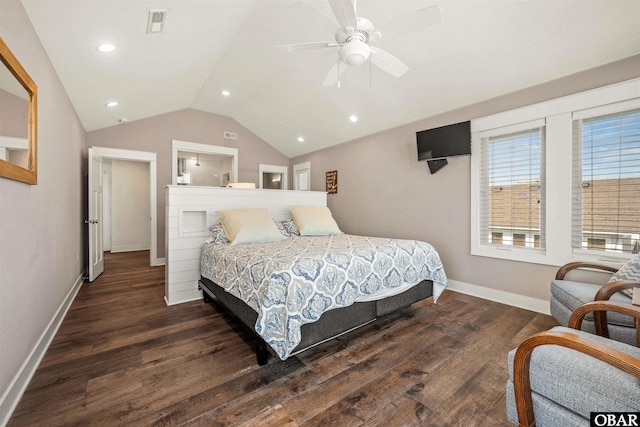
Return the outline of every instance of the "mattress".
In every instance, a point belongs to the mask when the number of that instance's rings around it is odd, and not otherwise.
[[[382,298],[399,293],[424,280],[429,280],[441,286],[434,286],[434,302],[447,284],[446,275],[437,251],[429,244],[421,241],[380,238],[342,234],[330,236],[306,237],[290,237],[286,240],[269,243],[257,243],[233,246],[227,243],[216,243],[210,239],[204,243],[201,255],[201,274],[244,302],[259,314],[254,329],[273,349],[282,360],[286,359],[301,340],[300,327],[304,324],[317,321],[322,314],[330,310],[351,305],[356,302]]]

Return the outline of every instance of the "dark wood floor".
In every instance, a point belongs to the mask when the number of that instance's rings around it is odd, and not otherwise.
[[[527,336],[556,324],[550,317],[445,290],[437,305],[425,300],[366,327],[283,362],[272,356],[267,366],[257,366],[248,334],[218,308],[199,301],[167,307],[164,301],[164,267],[148,267],[149,252],[106,254],[104,274],[95,282],[83,285],[8,426],[117,425],[169,425],[316,426],[320,425],[445,426],[506,426],[505,410],[506,354]]]

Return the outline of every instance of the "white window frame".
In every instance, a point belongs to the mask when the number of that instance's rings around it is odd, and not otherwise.
[[[574,120],[579,120],[595,118],[596,117],[619,113],[627,111],[640,109],[640,99],[632,99],[634,100],[624,101],[579,111],[573,113],[572,118]],[[602,256],[603,252],[601,251],[584,248],[577,248],[573,247],[573,253],[581,258]],[[608,258],[612,257],[616,258],[618,257],[615,252],[606,252]],[[622,257],[628,257],[628,254],[621,254]]]
[[[484,154],[480,146],[483,140],[495,137],[528,131],[532,129],[545,129],[545,120],[536,120],[479,132],[475,134],[477,144],[474,152],[478,161],[478,166],[480,166],[480,156]],[[523,251],[527,252],[526,257],[530,256],[529,253],[542,251],[540,248],[526,247],[517,246],[513,244],[514,234],[508,235],[503,234],[502,238],[510,243],[504,243],[499,246],[493,245],[489,246],[500,250],[519,251]],[[541,150],[541,157],[542,167],[541,174],[544,174],[545,156],[545,142],[546,138],[543,138]],[[544,233],[545,227],[544,212],[541,212],[540,218],[541,224],[541,234]],[[482,198],[480,194],[481,190],[480,187],[477,193],[479,200],[479,207],[482,202]],[[544,185],[545,175],[540,176],[541,185]],[[543,198],[545,192],[541,190],[540,194]],[[542,208],[545,204],[544,200],[541,200]],[[491,231],[487,231],[487,235],[491,235]],[[482,229],[478,226],[478,233]],[[478,178],[480,181],[480,174]]]
[[[572,122],[573,114],[580,111],[627,101],[631,103],[640,102],[640,78],[576,94],[477,119],[471,120],[472,142],[472,153],[479,153],[480,141],[483,133],[518,125],[522,123],[542,119],[546,120],[546,248],[529,251],[520,248],[502,247],[480,244],[480,180],[479,155],[471,155],[471,254],[476,255],[525,262],[557,266],[570,262],[579,260],[619,265],[629,259],[629,254],[597,253],[587,253],[583,251],[573,251],[571,243],[571,178]]]

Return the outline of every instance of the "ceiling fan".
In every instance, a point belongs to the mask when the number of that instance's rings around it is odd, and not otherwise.
[[[347,66],[357,66],[363,64],[370,59],[371,63],[394,77],[399,77],[408,71],[409,67],[399,59],[390,53],[371,44],[381,39],[413,32],[441,22],[442,18],[439,5],[430,6],[400,17],[388,24],[377,27],[368,19],[356,15],[356,0],[328,0],[334,15],[340,26],[334,35],[335,41],[327,41],[290,44],[278,46],[290,52],[298,50],[319,49],[332,49],[337,50],[339,59],[329,71],[323,84],[329,86],[339,83],[340,78]]]

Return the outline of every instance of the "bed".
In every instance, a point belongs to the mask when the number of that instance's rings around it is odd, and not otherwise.
[[[446,276],[437,251],[426,242],[344,234],[338,227],[326,206],[289,206],[289,218],[273,219],[266,208],[244,208],[218,211],[219,221],[208,228],[210,234],[201,248],[199,285],[205,302],[216,302],[244,324],[254,335],[257,360],[260,365],[266,365],[270,352],[284,360],[323,342],[370,323],[385,315],[433,295],[435,301],[446,285]]]

